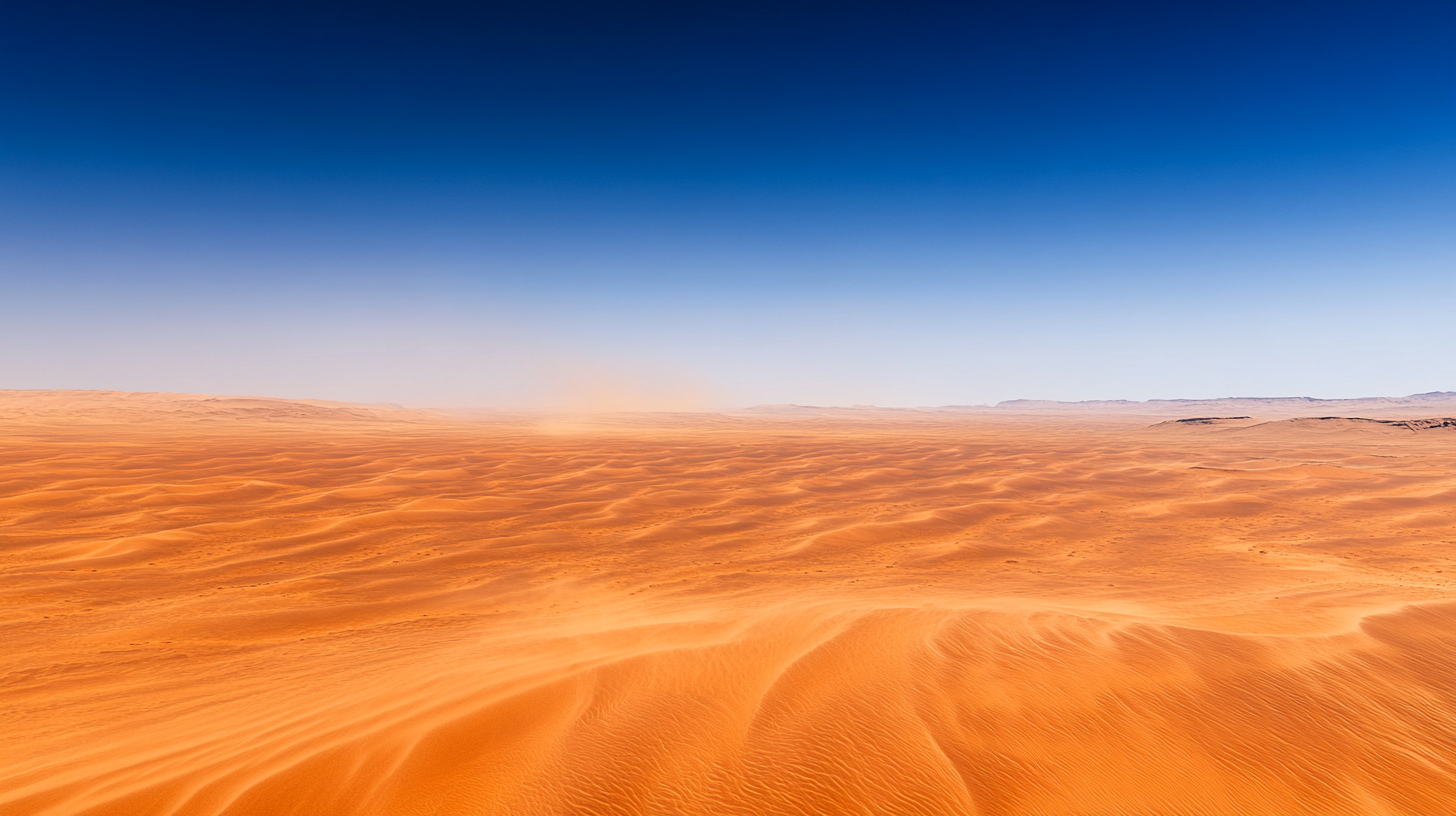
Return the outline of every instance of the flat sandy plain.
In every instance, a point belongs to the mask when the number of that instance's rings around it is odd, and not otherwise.
[[[623,415],[567,420],[500,415],[460,416],[325,403],[84,392],[0,392],[0,814],[615,814],[1452,814],[1456,786],[1456,425],[1323,419],[1331,406],[1273,401],[909,411],[778,409],[729,415]],[[1379,420],[1456,416],[1456,394],[1342,406]],[[1252,418],[1186,423],[1172,420],[1249,414]]]

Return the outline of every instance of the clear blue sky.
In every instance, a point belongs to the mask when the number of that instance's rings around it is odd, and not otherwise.
[[[1065,399],[1298,395],[1341,397],[1456,389],[1456,2],[962,3],[546,3],[6,4],[0,7],[0,388],[88,388],[258,394],[431,405],[725,407],[764,403],[942,405],[1026,398]]]

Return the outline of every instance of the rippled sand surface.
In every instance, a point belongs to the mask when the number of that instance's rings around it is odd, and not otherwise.
[[[862,416],[621,416],[565,423],[499,416],[472,419],[319,403],[15,392],[0,395],[0,813],[7,814],[1162,814],[1452,814],[1456,782],[1456,428],[1300,420],[1156,424],[1167,417],[869,412]]]

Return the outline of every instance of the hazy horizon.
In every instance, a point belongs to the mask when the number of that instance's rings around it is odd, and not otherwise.
[[[82,395],[122,394],[132,397],[198,398],[202,400],[258,400],[292,402],[332,403],[370,408],[400,409],[406,411],[433,411],[462,414],[540,414],[679,413],[743,413],[799,410],[840,412],[860,410],[895,411],[989,410],[1047,405],[1069,406],[1143,406],[1167,408],[1157,404],[1266,403],[1277,409],[1280,403],[1361,403],[1387,404],[1398,409],[1422,409],[1434,399],[1438,404],[1456,399],[1456,391],[1437,391],[1403,395],[1369,395],[1331,398],[1302,395],[1150,398],[1143,400],[1105,399],[1075,401],[1016,398],[990,403],[968,403],[933,405],[892,405],[860,403],[847,405],[792,403],[760,403],[749,405],[718,405],[672,406],[611,403],[550,404],[526,406],[476,405],[446,405],[381,401],[370,402],[282,396],[257,393],[224,393],[129,391],[105,389],[0,389],[0,393],[29,394],[40,396],[71,393]]]

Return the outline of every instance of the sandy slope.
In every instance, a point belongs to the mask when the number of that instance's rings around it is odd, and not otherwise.
[[[1451,814],[1456,788],[1456,428],[1289,420],[1157,425],[1140,417],[941,413],[904,418],[657,416],[570,423],[448,417],[326,403],[0,392],[0,602],[0,814],[564,813]]]

